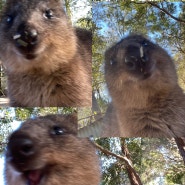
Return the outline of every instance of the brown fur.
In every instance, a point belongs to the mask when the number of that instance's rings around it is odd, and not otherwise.
[[[10,135],[6,153],[5,166],[5,177],[6,185],[26,185],[27,183],[31,185],[88,185],[98,185],[100,182],[100,174],[98,157],[92,144],[87,138],[77,138],[77,120],[76,116],[68,115],[49,115],[44,117],[40,117],[35,119],[30,119],[23,123],[21,127]],[[60,131],[64,131],[60,135]],[[37,175],[41,173],[42,175]]]
[[[173,62],[169,55],[159,46],[151,42],[142,36],[140,35],[131,35],[122,40],[106,51],[105,56],[106,63],[105,64],[105,78],[112,101],[107,111],[105,119],[105,126],[103,136],[138,137],[180,137],[185,136],[185,97],[177,82],[177,77],[175,67]],[[140,48],[142,45],[144,53],[144,57],[141,61],[140,54]]]
[[[27,106],[31,107],[42,106],[91,106],[91,94],[92,90],[91,83],[91,53],[92,35],[90,31],[79,29],[74,30],[68,22],[60,0],[20,0],[8,0],[5,8],[4,9],[0,26],[0,55],[6,70],[8,78],[8,89],[11,106]],[[33,45],[30,44],[26,47],[18,47],[17,45],[19,39],[12,39],[15,35],[23,30],[23,24],[26,25],[26,29],[35,29],[37,32],[37,43]],[[48,19],[43,16],[46,10],[52,9],[53,18]],[[8,24],[7,19],[14,17]],[[7,17],[7,13],[10,17]]]

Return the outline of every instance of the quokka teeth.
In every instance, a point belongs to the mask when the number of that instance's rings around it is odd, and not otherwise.
[[[142,58],[144,56],[143,47],[141,45],[140,50],[140,57]]]
[[[17,34],[13,36],[14,41],[15,40],[21,37],[21,35],[19,34]]]

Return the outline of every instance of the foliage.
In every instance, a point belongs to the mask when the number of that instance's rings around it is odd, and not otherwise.
[[[147,36],[167,50],[167,51],[174,59],[178,72],[180,85],[185,89],[185,44],[185,2],[149,1],[123,1],[119,0],[113,1],[87,0],[85,4],[81,5],[75,0],[65,0],[66,11],[70,20],[74,25],[93,30],[93,42],[92,49],[93,57],[92,59],[93,63],[92,67],[93,75],[93,91],[99,106],[101,112],[105,112],[107,105],[110,100],[106,89],[104,77],[104,53],[107,48],[130,33],[135,32],[141,33]],[[125,140],[133,165],[145,185],[160,184],[168,185],[175,184],[185,184],[185,168],[181,157],[178,151],[174,140],[143,138],[129,138]],[[0,153],[4,149],[7,137],[12,130],[10,122],[16,121],[23,121],[29,117],[43,115],[53,113],[70,113],[74,111],[72,108],[54,108],[47,108],[0,108]],[[103,176],[102,184],[117,185],[129,184],[128,177],[124,162],[115,157],[105,154],[99,151],[99,155],[101,159]],[[120,138],[98,138],[95,142],[118,155],[122,155]],[[79,115],[79,119],[86,118],[81,122],[84,126],[95,120],[94,115],[96,112],[88,108],[84,108]],[[78,17],[75,12],[81,8],[92,5],[92,14],[90,9],[85,16]],[[4,1],[0,0],[0,11]]]
[[[96,86],[95,90],[103,88],[102,78],[96,78],[96,76],[102,76],[103,70],[103,60],[104,62],[103,54],[108,47],[130,33],[136,32],[146,35],[151,38],[154,42],[158,42],[164,49],[165,47],[167,51],[172,57],[177,53],[181,59],[181,63],[183,63],[185,51],[184,47],[185,37],[184,30],[185,21],[184,19],[185,15],[183,10],[185,9],[185,3],[181,2],[164,2],[166,1],[151,4],[150,2],[125,1],[121,1],[93,1],[93,6],[92,10],[93,14],[93,21],[95,25],[95,29],[93,47],[93,58],[94,66],[96,66],[96,69],[93,74],[94,84],[101,84],[101,87]],[[154,5],[156,5],[164,9],[171,15],[179,19],[184,21],[184,22],[180,22],[174,19],[170,16],[162,11]],[[103,89],[102,94],[105,94]]]
[[[166,50],[173,59],[177,67],[177,71],[180,85],[185,91],[185,67],[184,63],[185,57],[185,29],[185,2],[149,1],[123,1],[119,0],[115,1],[107,1],[93,0],[93,6],[92,8],[94,29],[93,30],[94,36],[93,41],[93,89],[102,112],[106,110],[106,106],[109,101],[109,97],[105,87],[104,74],[104,51],[113,44],[129,34],[134,32],[143,34],[149,37],[152,41],[157,43]],[[127,143],[135,170],[139,173],[143,183],[148,185],[157,184],[164,184],[168,185],[175,184],[185,184],[185,170],[183,162],[174,141],[163,139],[146,139],[129,139]],[[115,173],[121,182],[115,181],[119,184],[128,184],[120,180],[127,175],[124,166],[118,159],[108,157],[100,152],[103,162],[106,166],[103,170],[103,184],[114,184],[115,178]],[[111,139],[101,139],[97,141],[97,142],[104,146],[104,140],[105,140],[105,148],[112,150],[109,143]],[[118,174],[122,171],[122,175]]]
[[[181,157],[178,152],[177,147],[173,139],[169,140],[168,139],[146,138],[129,138],[125,140],[128,149],[135,169],[141,178],[142,182],[146,185],[159,184],[167,185],[178,184],[183,184],[185,180],[185,168]],[[102,162],[103,180],[102,184],[116,185],[129,184],[127,171],[126,171],[124,162],[116,158],[109,155],[107,156],[105,153],[99,152],[100,157]],[[102,138],[95,141],[104,148],[116,154],[124,156],[124,155],[121,151],[120,138]]]

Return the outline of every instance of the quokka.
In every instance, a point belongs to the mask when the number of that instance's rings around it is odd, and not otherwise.
[[[136,137],[185,137],[185,97],[182,90],[178,84],[176,70],[173,62],[171,58],[164,49],[163,49],[158,45],[153,43],[141,35],[137,34],[133,34],[123,39],[105,52],[105,76],[107,85],[112,101],[107,111],[105,118],[105,131],[102,135],[109,136]]]
[[[91,59],[92,54],[91,50],[92,38],[92,33],[84,29],[73,28],[67,19],[61,0],[7,0],[2,15],[0,25],[0,58],[2,61],[5,68],[8,79],[8,93],[11,106],[32,107],[45,106],[49,107],[54,106],[90,106],[92,97],[91,76]]]
[[[68,185],[99,185],[100,181],[100,173],[98,156],[96,155],[94,147],[90,141],[86,138],[77,138],[77,118],[73,115],[49,115],[44,117],[40,117],[33,119],[29,119],[23,123],[19,129],[10,135],[5,156],[5,179],[6,185],[61,185],[63,184]]]

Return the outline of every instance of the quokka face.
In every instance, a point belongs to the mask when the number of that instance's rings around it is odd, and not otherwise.
[[[63,184],[70,185],[74,184],[81,185],[87,185],[89,184],[98,185],[100,178],[98,158],[92,145],[87,139],[83,139],[77,138],[77,121],[76,116],[68,115],[49,115],[47,116],[28,120],[21,125],[21,127],[10,135],[6,155],[5,171],[6,185],[21,185],[25,184],[36,185],[59,185]]]
[[[27,0],[8,0],[2,14],[2,18],[0,24],[0,45],[2,46],[0,49],[0,57],[5,68],[8,79],[8,94],[11,106],[18,107],[55,107],[59,106],[62,107],[66,106],[70,107],[85,106],[91,106],[92,93],[91,78],[91,55],[92,33],[86,30],[77,28],[75,30],[68,21],[63,8],[61,0],[35,0],[31,1]]]
[[[185,104],[183,103],[185,98],[181,88],[179,86],[177,80],[177,76],[174,63],[166,51],[156,44],[153,43],[141,35],[133,34],[123,39],[105,52],[105,77],[108,89],[112,100],[111,104],[107,110],[105,122],[109,122],[105,128],[104,136],[113,135],[113,136],[130,137],[180,137],[184,136],[185,123],[184,120],[184,110]]]
[[[144,89],[147,88],[149,89],[151,86],[160,90],[167,88],[168,90],[176,86],[177,82],[177,77],[174,64],[168,54],[159,46],[153,43],[144,37],[140,35],[131,35],[122,40],[118,43],[109,49],[107,51],[105,55],[106,64],[105,65],[105,74],[106,80],[110,93],[114,93],[114,89],[118,92],[122,91],[125,87],[127,89],[131,86],[139,86]],[[167,80],[171,82],[167,84]]]
[[[52,1],[32,0],[34,1],[23,0],[19,1],[13,0],[8,0],[2,17],[0,29],[0,35],[2,46],[0,52],[2,57],[5,62],[5,66],[12,70],[19,70],[24,69],[24,65],[26,67],[34,65],[44,65],[45,61],[41,60],[43,56],[51,57],[51,51],[52,53],[53,57],[55,53],[59,53],[59,47],[60,49],[60,53],[62,56],[62,62],[66,62],[73,57],[76,51],[76,39],[71,27],[68,23],[64,10],[63,10],[61,1],[57,0]],[[16,68],[21,65],[21,69]],[[40,62],[41,64],[37,63]],[[14,64],[11,63],[18,63]]]

